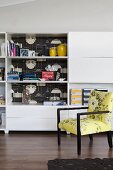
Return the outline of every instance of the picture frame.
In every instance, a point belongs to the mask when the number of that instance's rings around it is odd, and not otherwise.
[[[20,56],[25,56],[23,57],[28,56],[29,56],[29,49],[27,49],[21,48],[20,51]]]
[[[29,50],[29,57],[35,56],[35,51],[33,50]]]

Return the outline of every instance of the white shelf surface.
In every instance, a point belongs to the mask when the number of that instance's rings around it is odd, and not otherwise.
[[[5,131],[6,129],[7,128],[2,128],[1,126],[0,130],[1,130]]]
[[[75,107],[79,108],[77,107],[84,107],[82,108],[87,107],[89,106],[81,105],[69,105],[69,107],[73,107],[71,108]]]
[[[88,107],[88,106],[83,105],[85,106],[81,105],[63,105],[51,106],[47,105],[49,106],[45,105],[37,104],[23,104],[18,102],[14,102],[12,103],[11,103],[7,105],[8,107],[11,106],[18,106],[25,107],[23,106],[33,107],[31,106],[36,107],[50,107],[55,108],[53,107],[58,108],[66,108],[64,107],[69,108],[76,108],[83,107],[81,108]]]
[[[9,103],[8,106],[21,106],[25,107],[23,106],[33,107],[31,106],[36,107],[56,107],[54,108],[59,107],[57,108],[62,107],[60,108],[64,107],[68,107],[68,105],[60,105],[52,106],[40,104],[23,104],[20,102],[11,102],[13,103]]]
[[[7,56],[7,58],[12,59],[66,59],[69,57],[67,56]]]
[[[7,81],[0,81],[0,83],[5,83]]]
[[[113,84],[112,78],[110,82],[102,81],[104,82],[100,81],[102,82],[97,81],[96,83],[96,81],[92,82],[86,81],[88,82],[85,81],[81,82],[77,81],[73,82],[71,81],[68,83],[73,84],[80,84],[78,85],[83,84]]]
[[[0,56],[0,59],[6,58],[6,56]]]
[[[0,105],[0,109],[2,107],[6,107],[6,105]]]
[[[67,83],[69,81],[41,81],[35,80],[37,81],[33,80],[29,80],[19,81],[15,81],[11,80],[13,81],[7,81],[7,83]]]

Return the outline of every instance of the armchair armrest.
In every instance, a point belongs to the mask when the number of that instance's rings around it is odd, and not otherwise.
[[[111,111],[100,111],[98,112],[89,112],[77,113],[77,133],[78,135],[81,134],[80,129],[80,116],[85,115],[98,114],[106,114],[110,112]]]
[[[60,121],[60,111],[67,110],[75,110],[88,109],[88,107],[69,107],[71,108],[66,107],[64,108],[58,108],[57,111],[57,127]]]
[[[78,116],[86,115],[97,114],[105,114],[111,112],[109,111],[98,111],[96,112],[87,112],[77,113]]]

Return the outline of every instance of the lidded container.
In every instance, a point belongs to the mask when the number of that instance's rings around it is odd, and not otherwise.
[[[57,48],[55,47],[51,47],[49,50],[49,55],[52,56],[56,56],[57,54]]]
[[[57,55],[60,56],[66,56],[67,54],[67,45],[65,44],[61,44],[57,46]]]

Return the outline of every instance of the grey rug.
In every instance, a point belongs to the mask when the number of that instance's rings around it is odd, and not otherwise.
[[[113,158],[105,158],[101,159],[97,158],[93,159],[88,158],[86,159],[61,159],[49,160],[48,163],[48,170],[113,170]]]

